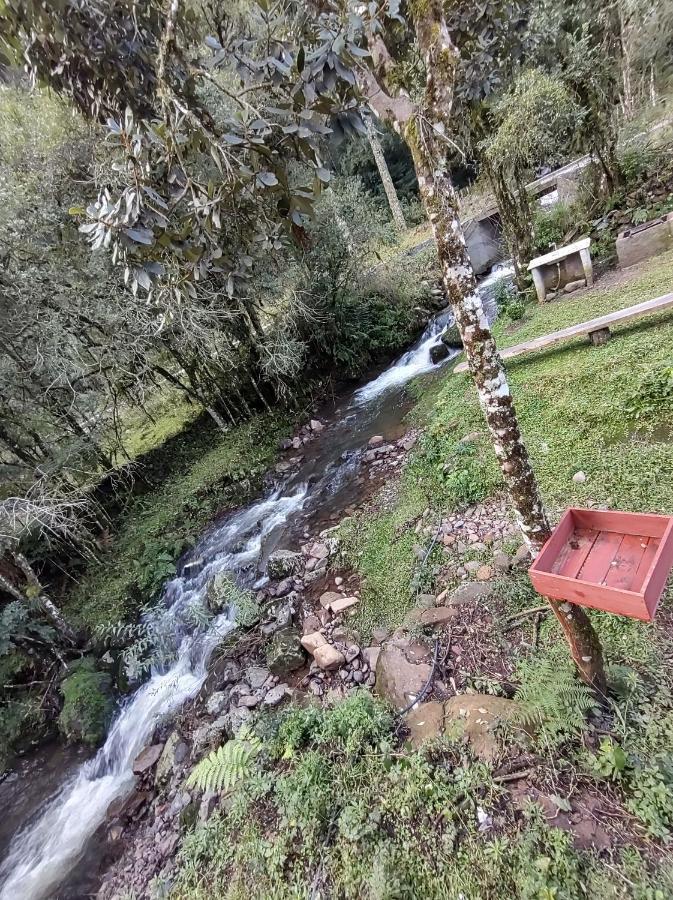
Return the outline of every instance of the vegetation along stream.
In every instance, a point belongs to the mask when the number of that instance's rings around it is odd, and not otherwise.
[[[414,346],[377,377],[355,391],[350,400],[335,409],[332,422],[298,470],[277,483],[268,494],[210,529],[182,563],[179,573],[166,584],[155,615],[161,619],[161,634],[171,633],[176,653],[174,664],[154,672],[119,712],[100,751],[57,786],[60,769],[50,772],[51,785],[40,784],[41,792],[52,790],[49,801],[36,809],[14,838],[0,870],[0,900],[38,900],[49,895],[78,862],[94,832],[103,821],[110,803],[130,789],[133,782],[132,764],[159,721],[178,711],[185,702],[196,695],[205,679],[210,652],[235,625],[226,611],[202,628],[194,625],[192,612],[214,575],[229,571],[245,584],[255,583],[262,576],[269,553],[288,540],[300,524],[313,517],[321,518],[348,505],[357,490],[357,475],[363,447],[373,434],[393,434],[405,412],[404,385],[412,378],[434,369],[430,352],[453,319],[447,310],[433,319]],[[482,292],[489,316],[495,312],[490,287],[509,270],[500,267],[482,282]]]

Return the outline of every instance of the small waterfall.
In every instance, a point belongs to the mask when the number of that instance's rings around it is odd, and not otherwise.
[[[379,376],[355,392],[352,405],[364,404],[394,387],[402,385],[413,378],[430,370],[457,356],[460,351],[456,350],[439,363],[433,363],[430,353],[431,348],[440,342],[442,334],[455,321],[451,310],[445,310],[432,319],[415,345]],[[488,275],[479,282],[478,287],[489,322],[495,318],[497,311],[494,300],[494,291],[496,283],[504,278],[510,279],[514,270],[509,262],[494,264]]]

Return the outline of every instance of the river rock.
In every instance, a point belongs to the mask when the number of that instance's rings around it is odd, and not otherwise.
[[[420,693],[430,677],[431,667],[429,661],[431,656],[430,649],[425,645],[400,638],[385,645],[378,658],[376,669],[376,689],[379,694],[390,701],[396,709],[403,709]]]
[[[292,591],[294,587],[294,577],[287,577],[280,581],[273,590],[274,595],[279,598],[284,597]]]
[[[184,761],[188,754],[188,747],[181,734],[177,730],[173,730],[167,739],[157,765],[155,776],[155,784],[161,784],[167,781],[175,771]]]
[[[264,698],[263,703],[264,706],[275,707],[279,705],[289,692],[289,688],[287,684],[281,683],[267,692]]]
[[[321,606],[325,609],[330,609],[332,603],[342,599],[343,595],[340,593],[333,591],[326,591],[320,596],[319,601]]]
[[[431,361],[436,364],[448,358],[450,354],[450,350],[445,344],[441,342],[430,347],[429,352]]]
[[[517,568],[522,567],[527,567],[531,560],[531,553],[530,549],[526,544],[522,544],[516,551],[512,560],[512,566]]]
[[[323,431],[325,427],[323,423],[313,418],[310,422],[310,426],[311,430],[315,433],[319,433]]]
[[[269,669],[274,675],[285,676],[291,672],[303,666],[305,662],[305,657],[298,633],[293,628],[285,628],[278,631],[273,637],[267,653],[267,664]]]
[[[493,565],[496,571],[500,573],[505,574],[509,572],[512,566],[512,562],[509,556],[503,552],[497,552],[493,559]]]
[[[463,346],[463,342],[457,325],[453,324],[447,328],[440,338],[443,344],[452,349],[461,349]]]
[[[206,586],[206,603],[211,612],[218,613],[222,611],[231,601],[231,580],[227,573],[221,572],[212,577]]]
[[[267,563],[267,574],[271,580],[280,580],[299,573],[303,567],[303,557],[300,553],[289,550],[276,550],[270,554]]]
[[[303,624],[303,634],[305,635],[312,634],[319,630],[321,626],[321,623],[317,616],[313,615],[309,615],[305,617]]]
[[[218,716],[222,714],[226,709],[229,703],[230,691],[216,691],[207,698],[206,705],[206,710],[209,715]]]
[[[251,710],[244,706],[231,707],[224,719],[226,724],[226,730],[233,738],[237,735],[241,728],[249,722],[252,717]]]
[[[390,636],[390,629],[383,627],[379,627],[372,630],[372,645],[378,646],[384,643]]]
[[[154,766],[160,758],[164,745],[163,743],[158,743],[144,748],[141,752],[135,759],[133,763],[133,774],[142,774]]]
[[[329,606],[330,609],[333,614],[337,615],[351,609],[359,603],[359,599],[356,597],[340,597],[337,599],[332,601]]]
[[[330,644],[326,643],[316,647],[313,655],[316,663],[321,669],[328,671],[333,671],[341,667],[345,662],[345,657],[337,648]]]
[[[317,560],[326,560],[330,554],[329,548],[326,543],[316,542],[312,544],[312,545],[309,551],[309,556]]]
[[[447,606],[468,603],[475,603],[481,600],[485,600],[489,595],[491,590],[488,585],[481,583],[467,582],[456,589],[445,601]]]
[[[380,646],[373,646],[362,649],[362,656],[364,660],[369,666],[372,671],[376,670],[378,660],[381,650]]]
[[[263,686],[269,678],[271,673],[268,668],[260,666],[249,666],[245,671],[245,677],[247,682],[253,690],[257,690]]]
[[[134,790],[128,795],[117,798],[110,803],[106,811],[107,818],[112,820],[117,819],[128,822],[137,817],[141,811],[150,800],[152,796],[151,792]]]
[[[230,719],[231,712],[220,716],[211,723],[206,723],[195,730],[192,736],[193,751],[193,755],[197,755],[204,747],[214,745],[220,742],[227,733],[233,732]],[[249,714],[249,710],[244,711]]]
[[[458,608],[450,606],[436,608],[423,610],[420,614],[419,620],[422,625],[434,626],[447,624],[453,620],[458,614]]]
[[[374,448],[379,447],[384,444],[385,440],[382,435],[374,435],[369,439],[368,444],[368,448]]]
[[[314,655],[315,650],[319,647],[327,643],[327,641],[323,634],[316,630],[315,632],[305,635],[301,638],[301,643],[304,648],[309,654]]]

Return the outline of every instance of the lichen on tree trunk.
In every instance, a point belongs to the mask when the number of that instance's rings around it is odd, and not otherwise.
[[[427,76],[424,102],[417,115],[409,119],[404,126],[404,134],[412,152],[422,200],[434,232],[445,290],[453,309],[463,342],[469,367],[489,429],[497,458],[523,534],[533,553],[537,552],[550,534],[550,526],[522,437],[506,375],[482,305],[459,217],[458,199],[451,180],[448,165],[449,129],[458,52],[449,35],[440,0],[417,0],[411,5],[418,44],[424,57]],[[581,677],[599,692],[605,691],[605,677],[600,643],[584,609],[549,600],[562,627]]]

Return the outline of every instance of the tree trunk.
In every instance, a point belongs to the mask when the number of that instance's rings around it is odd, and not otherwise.
[[[469,367],[489,429],[497,458],[523,534],[533,553],[537,553],[550,534],[550,527],[519,426],[505,372],[483,309],[458,215],[458,199],[450,178],[447,155],[453,91],[458,52],[449,35],[440,0],[424,0],[424,4],[417,4],[414,17],[418,45],[424,57],[427,76],[425,96],[420,114],[407,121],[404,131],[413,155],[421,196],[435,236],[445,289],[454,312],[464,345]],[[606,689],[601,645],[585,611],[577,606],[550,600],[550,604],[562,627],[582,679],[601,693]]]
[[[77,641],[75,633],[51,599],[46,595],[31,565],[23,554],[10,551],[13,564],[21,571],[26,581],[27,590],[23,592],[10,583],[6,578],[0,576],[0,587],[12,596],[26,604],[29,596],[37,601],[43,609],[61,637],[69,644],[75,645]]]
[[[406,230],[406,224],[397,192],[393,183],[375,127],[371,117],[366,115],[365,120],[368,139],[381,179],[388,201],[396,229],[401,233]]]
[[[484,164],[492,187],[501,218],[506,243],[514,265],[517,286],[521,292],[525,290],[531,285],[527,267],[534,255],[533,226],[530,203],[522,178],[517,178],[514,188],[510,186],[501,169],[497,168],[488,159]]]

